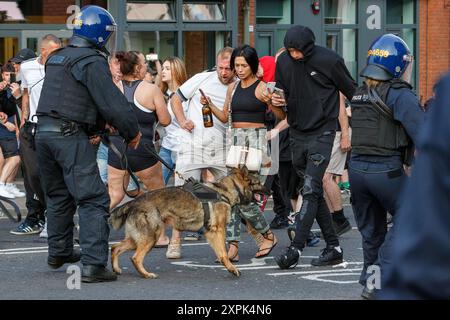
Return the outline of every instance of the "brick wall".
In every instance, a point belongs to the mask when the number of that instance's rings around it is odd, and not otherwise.
[[[249,11],[249,25],[253,25],[255,29],[256,22],[255,17],[255,6],[256,0],[239,0],[238,3],[238,32],[237,39],[238,45],[240,45],[244,44],[244,33],[248,33],[249,33],[249,41],[248,45],[254,46],[255,44],[255,39],[254,32],[252,32],[250,34],[248,30],[244,30],[244,3],[248,1]]]
[[[450,0],[419,0],[419,34],[418,38],[419,42],[419,89],[418,94],[423,103],[432,95],[432,90],[433,86],[438,79],[450,69]]]
[[[49,0],[44,0],[42,6],[42,12],[43,16],[42,19],[42,23],[46,23],[50,24],[55,23],[64,24],[69,16],[67,13],[67,9],[70,5],[74,5],[75,2],[72,0],[63,0],[59,1]]]
[[[207,42],[206,37],[204,32],[185,32],[184,37],[185,61],[188,61],[190,63],[186,63],[186,66],[188,77],[191,77],[197,73],[202,72],[207,64],[206,57],[206,48]]]

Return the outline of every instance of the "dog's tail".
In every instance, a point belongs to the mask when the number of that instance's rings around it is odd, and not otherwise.
[[[110,215],[109,221],[114,230],[119,230],[124,224],[127,218],[129,213],[130,203],[127,203],[123,205],[114,209],[113,210]]]

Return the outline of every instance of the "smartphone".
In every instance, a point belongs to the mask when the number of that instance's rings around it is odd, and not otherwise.
[[[269,82],[266,84],[266,88],[268,92],[269,93],[273,93],[275,88],[276,83],[274,82]]]
[[[154,61],[158,60],[158,54],[151,53],[153,54],[147,54],[146,56],[146,60],[149,61]]]
[[[10,73],[10,82],[11,84],[16,82],[17,81],[16,76],[16,74],[14,73]]]
[[[279,96],[283,99],[285,99],[284,90],[276,87],[274,87],[273,93],[277,94]]]

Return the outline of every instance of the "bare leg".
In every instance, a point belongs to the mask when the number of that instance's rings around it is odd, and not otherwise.
[[[108,185],[110,200],[110,209],[114,209],[123,199],[125,195],[124,189],[123,185],[128,186],[129,181],[129,177],[128,173],[124,170],[120,170],[115,168],[111,166],[108,166]]]

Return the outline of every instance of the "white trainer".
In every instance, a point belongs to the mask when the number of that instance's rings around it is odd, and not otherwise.
[[[48,238],[47,227],[47,222],[45,222],[44,227],[40,234],[39,235],[40,238]]]
[[[15,195],[11,193],[5,184],[1,183],[0,184],[0,196],[6,198],[10,199],[14,199],[15,197]]]
[[[15,184],[11,183],[7,183],[6,186],[7,190],[16,197],[24,197],[25,195],[25,193],[19,190]]]

